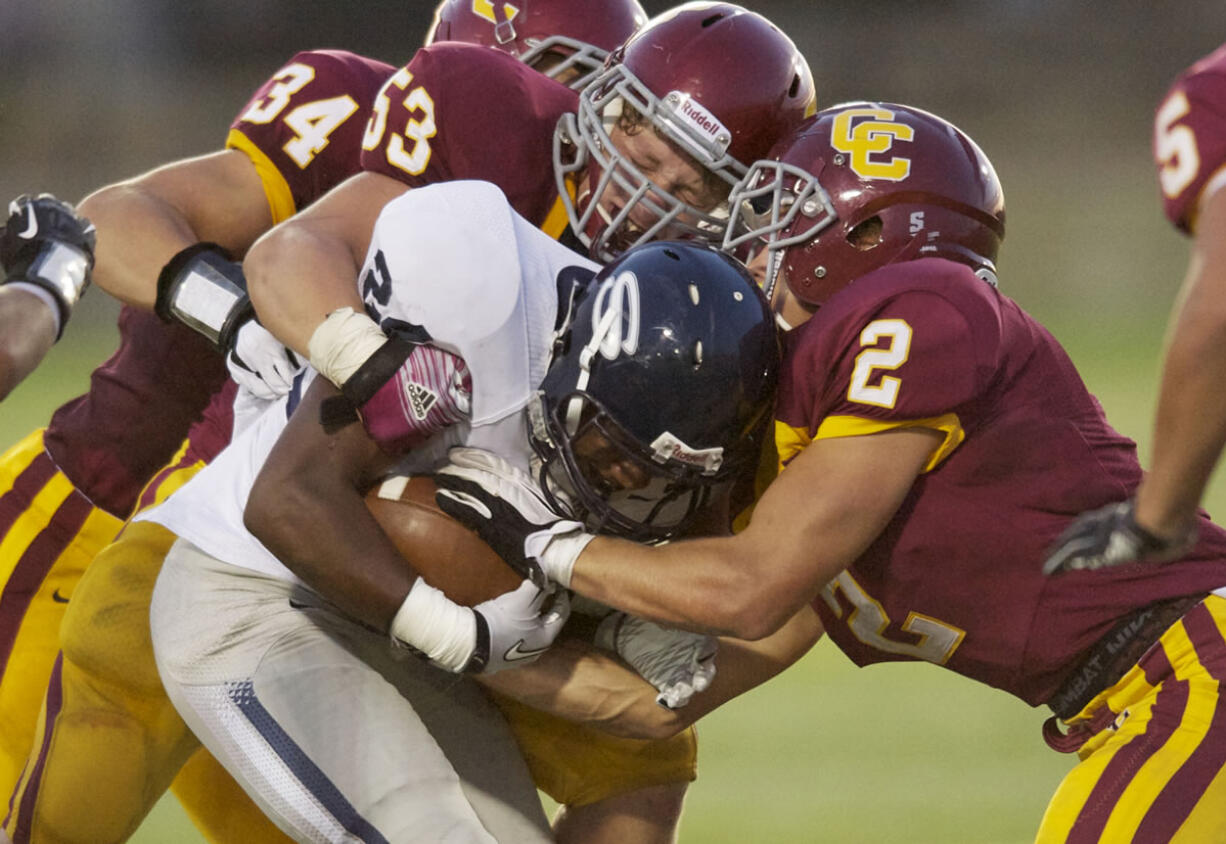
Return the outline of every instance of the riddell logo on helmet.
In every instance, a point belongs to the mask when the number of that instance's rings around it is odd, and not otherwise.
[[[723,127],[713,116],[699,105],[691,101],[687,101],[682,104],[682,113],[695,125],[710,135],[715,136]]]
[[[691,447],[674,434],[666,431],[658,436],[651,444],[654,459],[663,463],[671,459],[700,469],[705,474],[714,474],[723,463],[723,447],[700,449]]]
[[[726,126],[706,108],[687,94],[679,91],[672,91],[665,98],[664,103],[671,106],[675,118],[711,141],[723,151],[726,151],[731,135]]]

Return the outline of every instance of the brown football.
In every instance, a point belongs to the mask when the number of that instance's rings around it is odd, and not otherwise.
[[[406,560],[430,585],[443,591],[450,599],[464,606],[473,606],[518,587],[523,581],[499,556],[473,532],[439,509],[435,501],[436,486],[430,477],[392,476],[370,490],[366,496],[367,507]]]

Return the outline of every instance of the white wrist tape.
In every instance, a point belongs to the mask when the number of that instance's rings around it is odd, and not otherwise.
[[[596,535],[580,530],[552,537],[545,546],[539,557],[542,566],[547,576],[564,588],[569,589],[576,560],[589,543],[594,539]]]
[[[50,309],[55,322],[55,333],[58,338],[61,332],[61,307],[54,296],[44,287],[31,283],[22,281],[8,282],[5,287],[9,289],[21,290],[34,296],[43,301]]]
[[[462,671],[471,658],[476,645],[476,620],[472,610],[454,603],[440,590],[430,586],[419,578],[414,584],[392,621],[389,632],[393,638],[420,651],[439,666],[456,673]]]
[[[345,307],[334,311],[316,328],[308,342],[308,351],[312,367],[338,387],[342,386],[348,379],[373,353],[387,342],[388,338],[375,322],[364,313],[355,312],[353,308]]]

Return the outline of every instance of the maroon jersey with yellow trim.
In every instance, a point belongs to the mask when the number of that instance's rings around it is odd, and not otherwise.
[[[918,423],[944,431],[945,439],[884,531],[847,570],[830,583],[813,603],[832,639],[858,664],[922,658],[1009,692],[1034,705],[1047,701],[1083,653],[1128,612],[1162,598],[1201,593],[1226,585],[1226,532],[1202,517],[1200,543],[1184,560],[1161,566],[1135,566],[1047,578],[1040,573],[1045,550],[1077,513],[1126,497],[1141,479],[1134,443],[1112,429],[1058,342],[1013,302],[959,264],[936,258],[894,264],[868,274],[835,296],[789,339],[777,415],[782,459],[788,460],[814,439],[862,434]]]
[[[451,42],[441,42],[418,50],[410,62],[388,80],[370,123],[362,161],[363,169],[383,174],[412,186],[459,179],[483,179],[499,186],[517,212],[538,226],[546,221],[558,197],[552,162],[553,133],[561,115],[577,110],[577,94],[504,53],[483,46]]]
[[[276,223],[305,207],[359,171],[365,120],[383,84],[395,69],[391,65],[344,51],[318,50],[298,53],[257,90],[232,123],[227,146],[246,152],[260,172]],[[203,417],[190,428],[188,462],[212,460],[228,443],[233,433],[235,388],[231,382],[209,402]]]
[[[1181,230],[1189,231],[1198,204],[1207,185],[1226,171],[1226,44],[1194,64],[1177,79],[1156,112],[1153,148],[1166,217]]]
[[[242,149],[255,159],[264,158],[288,187],[294,204],[291,213],[305,207],[360,169],[361,148],[367,118],[381,87],[397,69],[386,63],[341,50],[317,50],[298,53],[258,89],[231,124],[232,134],[226,146]],[[271,175],[261,171],[267,185]]]
[[[173,456],[212,397],[227,380],[223,361],[204,339],[182,325],[162,323],[153,313],[125,306],[119,318],[120,347],[110,359],[92,373],[89,392],[67,403],[54,412],[45,436],[46,450],[75,487],[102,509],[123,519],[129,514],[143,485]],[[382,84],[394,69],[387,64],[340,51],[316,51],[300,53],[262,85],[234,120],[228,145],[245,151],[260,171],[276,219],[283,219],[358,171],[364,121]],[[191,429],[193,455],[208,460],[230,440],[232,390],[217,396],[205,421]]]

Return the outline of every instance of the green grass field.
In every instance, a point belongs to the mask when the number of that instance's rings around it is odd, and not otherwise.
[[[803,661],[771,683],[735,701],[701,722],[701,776],[691,789],[681,834],[683,844],[718,844],[738,842],[834,842],[838,844],[1019,844],[1030,841],[1047,800],[1071,761],[1047,749],[1038,732],[1046,710],[1033,710],[1012,698],[926,665],[897,664],[858,671],[829,643],[822,643]],[[1148,324],[1136,330],[1075,336],[1070,350],[1119,429],[1139,439],[1147,434],[1154,395],[1161,324]],[[0,445],[6,446],[47,420],[51,408],[85,388],[88,369],[108,353],[115,339],[109,330],[82,329],[57,347],[41,369],[0,406]],[[164,799],[133,840],[142,844],[191,844],[200,840],[171,799]],[[1224,498],[1215,486],[1209,505]]]

